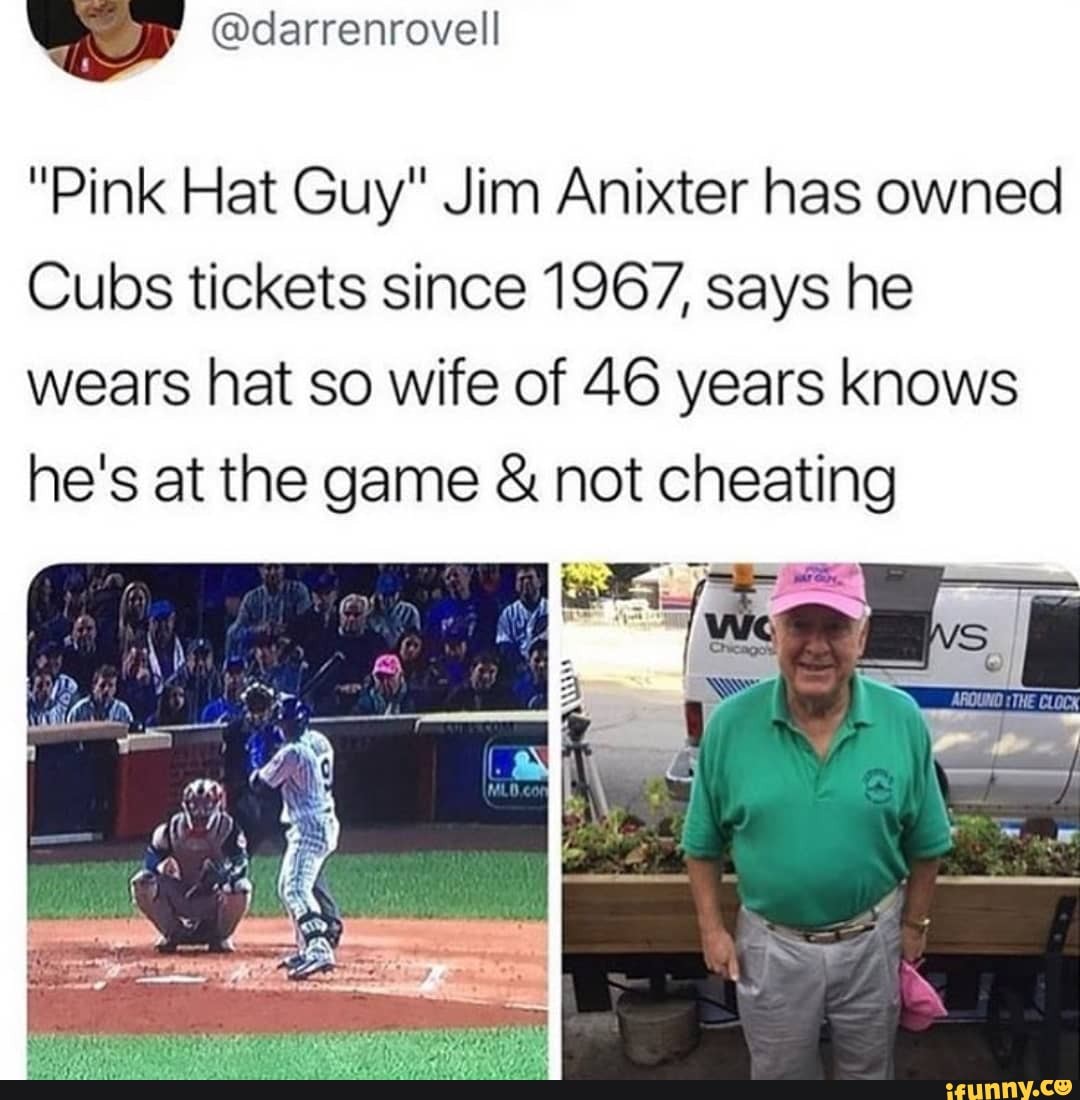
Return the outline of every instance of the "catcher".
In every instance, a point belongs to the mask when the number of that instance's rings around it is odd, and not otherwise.
[[[231,936],[249,909],[251,895],[246,841],[242,829],[224,809],[224,792],[220,784],[210,779],[197,779],[186,785],[181,802],[181,810],[155,829],[142,867],[131,880],[132,901],[162,934],[155,950],[164,954],[174,953],[182,945],[204,945],[213,953],[232,952]]]

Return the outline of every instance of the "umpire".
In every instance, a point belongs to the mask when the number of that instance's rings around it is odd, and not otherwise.
[[[277,791],[251,791],[248,782],[249,776],[271,759],[283,738],[276,724],[276,695],[270,686],[257,682],[248,686],[241,695],[242,714],[226,726],[224,733],[224,764],[225,782],[229,805],[247,837],[249,852],[253,854],[264,844],[269,844],[273,851],[282,851],[284,830],[280,822],[281,802]]]

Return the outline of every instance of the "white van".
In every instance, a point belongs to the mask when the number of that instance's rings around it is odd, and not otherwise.
[[[943,768],[951,808],[961,812],[982,811],[998,817],[1050,816],[1069,825],[1080,819],[1080,594],[1074,577],[1053,567],[990,565],[960,566],[863,565],[872,620],[861,670],[910,694],[922,708],[931,731],[940,775]],[[723,699],[776,672],[767,611],[777,566],[712,565],[695,592],[684,653],[684,688],[687,741],[667,772],[668,788],[676,798],[687,799],[701,733],[713,707]]]

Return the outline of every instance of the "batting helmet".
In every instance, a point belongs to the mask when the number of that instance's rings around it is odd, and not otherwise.
[[[311,711],[308,705],[299,697],[295,695],[283,695],[280,700],[280,721],[285,736],[291,740],[298,738],[307,729],[311,715]]]
[[[182,810],[187,824],[191,829],[199,831],[209,831],[216,823],[224,807],[224,792],[220,784],[213,779],[201,778],[189,783],[184,789],[181,801]]]

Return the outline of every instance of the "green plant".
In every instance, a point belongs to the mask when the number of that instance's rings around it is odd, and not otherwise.
[[[587,821],[583,799],[568,799],[564,818],[562,858],[564,872],[614,874],[679,873],[685,869],[680,843],[683,824],[682,816],[674,812],[662,780],[649,780],[645,785],[645,800],[653,822],[646,822],[621,808],[612,809],[607,818],[599,822]],[[1080,833],[1074,833],[1066,842],[1035,836],[1019,838],[1004,834],[996,822],[986,816],[957,816],[953,833],[954,849],[943,858],[940,874],[947,876],[979,875],[1025,877],[1080,877]],[[730,862],[725,861],[725,871],[731,871]]]
[[[606,563],[598,562],[564,563],[561,571],[564,592],[571,598],[582,596],[594,598],[607,591],[612,575],[612,570]]]
[[[956,817],[953,837],[954,847],[943,859],[940,873],[944,875],[971,875],[1057,877],[1080,877],[1080,833],[1074,833],[1069,840],[1062,842],[1038,836],[1013,837],[1002,832],[993,819],[972,815]]]
[[[564,806],[562,857],[563,870],[569,873],[586,871],[604,873],[640,874],[670,872],[674,873],[684,869],[680,847],[682,816],[672,812],[664,780],[649,780],[645,785],[645,797],[653,822],[648,822],[622,808],[612,808],[602,821],[587,821],[585,802],[579,798],[569,798]]]

